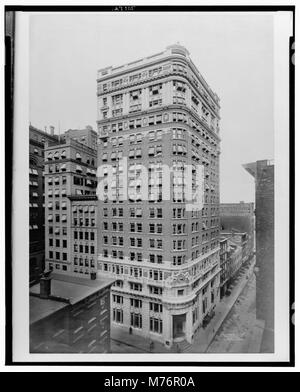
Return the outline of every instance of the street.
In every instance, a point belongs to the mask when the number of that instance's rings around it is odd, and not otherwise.
[[[230,312],[224,321],[224,322],[217,334],[208,348],[207,353],[248,353],[255,352],[253,344],[253,335],[256,331],[255,327],[256,321],[256,287],[255,274],[253,274]]]

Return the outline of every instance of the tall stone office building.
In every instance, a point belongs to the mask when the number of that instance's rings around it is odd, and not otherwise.
[[[191,60],[188,51],[180,45],[171,45],[163,52],[115,68],[109,67],[99,70],[97,82],[99,143],[98,152],[99,181],[103,181],[104,196],[99,199],[98,275],[116,278],[112,291],[112,325],[134,334],[139,334],[152,340],[159,340],[169,347],[175,342],[186,340],[191,343],[195,332],[219,301],[220,264],[219,255],[219,98],[210,88]],[[196,166],[201,165],[203,189],[203,208],[191,211],[187,207],[184,188],[183,169],[185,165],[192,167],[194,176]],[[166,201],[163,196],[162,168],[165,164],[174,171],[170,179],[171,198]],[[139,178],[145,167],[148,175],[147,186],[148,200],[141,196]],[[109,185],[112,190],[110,196],[105,196],[105,191]],[[105,178],[110,169],[112,174],[107,185]],[[125,171],[128,176],[128,193],[126,183]]]
[[[275,211],[274,200],[274,162],[267,160],[262,160],[242,165],[248,173],[255,178],[255,219],[256,241],[256,313],[257,319],[265,321],[265,327],[261,347],[261,353],[270,353],[274,352],[274,303],[275,299],[274,276],[274,215]]]

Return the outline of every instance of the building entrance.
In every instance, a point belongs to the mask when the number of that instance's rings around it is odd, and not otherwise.
[[[182,314],[184,315],[174,315],[173,318],[173,339],[182,338],[180,337],[185,337],[186,329],[186,314]]]

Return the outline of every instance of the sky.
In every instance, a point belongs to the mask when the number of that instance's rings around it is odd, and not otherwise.
[[[274,159],[273,82],[273,14],[260,13],[184,13],[106,13],[38,14],[30,16],[30,121],[32,125],[43,130],[51,125],[62,132],[71,128],[83,128],[89,124],[96,130],[97,108],[96,86],[97,70],[109,66],[118,66],[162,51],[170,44],[179,43],[187,48],[193,61],[212,89],[220,98],[221,112],[220,130],[221,144],[220,169],[220,202],[254,201],[255,195],[254,179],[243,169],[242,164],[262,159]]]

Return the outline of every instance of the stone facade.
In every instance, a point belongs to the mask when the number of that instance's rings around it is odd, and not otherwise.
[[[112,321],[114,325],[129,331],[169,345],[184,339],[191,343],[195,332],[202,324],[204,317],[211,313],[219,300],[220,270],[219,245],[219,98],[212,91],[192,62],[186,49],[178,45],[167,47],[164,52],[115,68],[109,67],[99,71],[97,84],[98,106],[98,131],[100,138],[98,154],[98,166],[104,167],[101,179],[105,182],[106,170],[112,168],[115,187],[111,198],[99,200],[99,214],[98,275],[113,277],[117,280],[112,289]],[[171,184],[171,200],[164,200],[162,196],[162,182],[161,169],[163,165],[174,167],[185,165],[201,166],[203,170],[203,210],[188,211],[184,194],[179,181]],[[135,190],[137,198],[127,198],[127,190],[121,182],[121,176],[126,170],[130,178],[136,179],[145,166],[150,178],[147,186],[149,199],[140,198],[138,185]],[[159,173],[154,181],[150,174],[154,172]],[[124,162],[128,162],[128,168],[124,167]],[[159,197],[151,199],[154,193]]]

